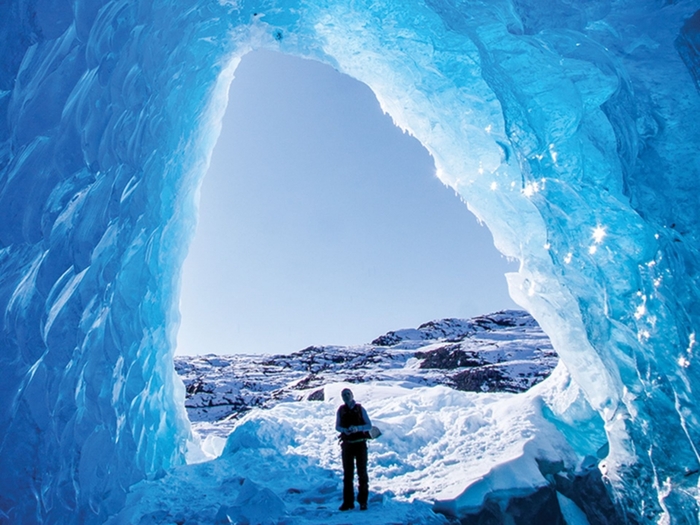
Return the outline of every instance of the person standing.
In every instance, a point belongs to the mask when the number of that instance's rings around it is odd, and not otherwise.
[[[343,502],[339,509],[341,511],[346,511],[354,508],[354,466],[357,465],[359,488],[357,498],[361,510],[366,510],[368,498],[367,449],[367,440],[372,427],[370,419],[366,411],[360,404],[355,402],[352,390],[345,388],[341,393],[344,404],[339,407],[336,416],[336,429],[340,434],[342,457],[342,462],[344,474],[343,481]]]

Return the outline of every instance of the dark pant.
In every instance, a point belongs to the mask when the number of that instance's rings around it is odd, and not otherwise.
[[[368,498],[367,447],[366,440],[354,443],[342,443],[342,461],[344,473],[343,484],[343,505],[354,505],[354,492],[353,488],[354,472],[354,464],[357,463],[357,469],[359,481],[359,488],[357,500],[360,505],[366,505]]]

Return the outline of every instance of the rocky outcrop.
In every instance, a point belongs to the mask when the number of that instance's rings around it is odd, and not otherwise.
[[[179,356],[175,358],[175,367],[185,384],[187,393],[186,404],[191,422],[214,422],[237,417],[254,407],[268,408],[279,402],[304,399],[323,400],[323,385],[341,381],[353,383],[394,380],[429,386],[443,384],[459,390],[513,392],[524,391],[548,376],[559,361],[548,338],[530,315],[522,311],[506,311],[469,319],[447,319],[426,323],[417,328],[390,332],[365,345],[345,347],[341,346],[312,346],[287,355],[227,355]]]

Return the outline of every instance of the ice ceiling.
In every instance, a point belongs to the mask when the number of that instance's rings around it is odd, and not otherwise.
[[[602,466],[620,503],[632,520],[697,523],[699,367],[695,338],[700,316],[697,279],[698,249],[700,22],[699,1],[647,0],[283,1],[11,0],[0,7],[0,369],[0,510],[14,523],[100,523],[122,505],[127,486],[182,462],[188,426],[172,364],[179,272],[196,216],[196,194],[219,129],[229,84],[240,56],[260,46],[323,61],[369,85],[396,123],[416,136],[434,156],[440,178],[460,193],[493,233],[499,250],[522,261],[519,272],[508,277],[512,296],[539,320],[591,405],[604,420],[611,451]],[[572,432],[586,433],[586,426],[572,418]]]

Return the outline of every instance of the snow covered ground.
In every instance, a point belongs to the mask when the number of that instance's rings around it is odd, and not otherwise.
[[[463,367],[437,369],[419,368],[430,356],[451,357],[444,353],[418,358],[411,354],[458,338],[461,345],[471,345],[476,332],[425,334],[435,326],[419,331],[405,331],[389,334],[394,340],[375,341],[368,349],[391,343],[390,351],[364,370],[362,383],[339,380],[348,362],[356,362],[357,357],[321,368],[301,370],[323,384],[301,383],[308,388],[293,388],[308,375],[270,382],[266,391],[258,382],[258,392],[268,392],[249,407],[221,420],[195,406],[189,409],[202,417],[194,437],[203,445],[203,451],[194,446],[188,464],[165,474],[160,479],[141,482],[131,490],[125,510],[108,523],[112,524],[237,524],[335,525],[355,523],[378,524],[443,524],[480,511],[489,500],[505,508],[511,498],[525,497],[553,484],[553,475],[569,476],[579,471],[588,451],[605,444],[601,431],[597,442],[578,443],[576,451],[565,437],[567,412],[590,410],[562,364],[543,381],[522,393],[458,390],[451,380]],[[336,408],[341,404],[340,391],[349,386],[384,434],[369,444],[370,510],[338,512],[341,501],[340,449],[334,429]],[[589,524],[584,511],[560,491],[556,493],[551,524],[563,519],[571,525]],[[491,351],[517,358],[518,354],[501,334],[491,334]],[[206,357],[212,368],[228,368],[240,362],[230,355],[218,362]],[[200,384],[231,385],[239,382],[218,376],[213,380],[200,376]],[[285,358],[298,364],[308,355],[301,352]],[[232,431],[226,441],[220,435],[224,428]],[[532,354],[538,343],[523,351]],[[236,395],[246,395],[242,385]],[[395,366],[384,368],[387,360]]]

